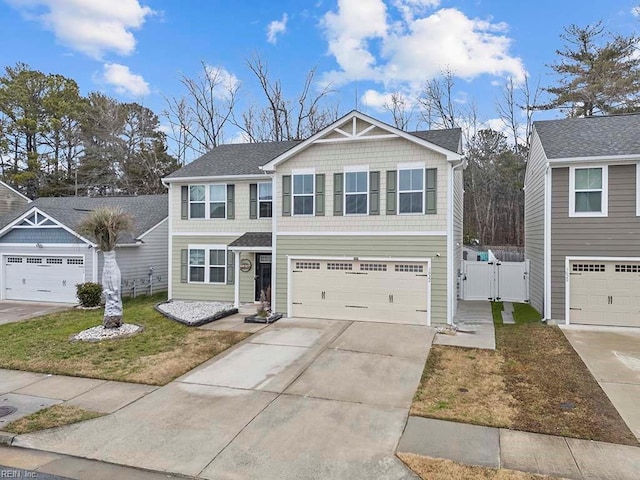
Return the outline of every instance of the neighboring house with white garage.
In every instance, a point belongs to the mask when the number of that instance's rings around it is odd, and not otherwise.
[[[18,209],[32,201],[30,199],[18,191],[4,182],[0,181],[0,217],[1,217],[14,210]]]
[[[631,114],[534,122],[525,181],[525,255],[530,261],[530,303],[542,313],[545,319],[560,323],[625,326],[640,326],[640,140],[640,115]]]
[[[462,252],[463,185],[460,129],[404,132],[355,110],[304,141],[221,145],[164,179],[169,188],[170,264],[169,299],[229,301],[237,305],[258,301],[261,291],[271,289],[273,310],[289,316],[421,324],[452,322],[456,311],[457,289]]]
[[[79,224],[88,213],[100,207],[119,207],[132,216],[134,223],[133,232],[122,235],[116,250],[118,263],[122,274],[122,291],[125,296],[166,290],[168,282],[167,268],[168,248],[167,195],[147,195],[131,197],[45,197],[37,199],[0,219],[0,299],[76,303],[76,284],[88,281],[101,282],[103,257],[93,240],[82,235],[78,230]]]

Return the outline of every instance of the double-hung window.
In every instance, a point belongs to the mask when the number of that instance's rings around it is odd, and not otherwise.
[[[293,215],[314,215],[314,174],[297,174],[293,176]]]
[[[272,218],[272,183],[258,183],[258,206],[259,218]]]
[[[416,168],[412,169],[400,169],[398,173],[398,202],[400,214],[420,214],[424,213],[424,168]]]
[[[188,253],[189,265],[189,282],[194,283],[226,283],[226,249],[215,247],[203,247],[201,248],[190,248]]]
[[[212,218],[213,219],[226,219],[227,187],[225,184],[215,184],[213,185],[189,185],[189,218],[196,219]]]
[[[350,215],[366,215],[368,212],[368,171],[355,171],[351,172],[347,171],[344,176],[345,188],[344,186],[345,198],[345,214]]]
[[[607,216],[607,167],[572,167],[570,170],[570,216]]]

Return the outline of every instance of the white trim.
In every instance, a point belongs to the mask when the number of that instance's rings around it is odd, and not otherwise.
[[[419,169],[423,169],[427,168],[425,162],[404,162],[406,163],[401,163],[397,164],[397,170],[407,170]]]
[[[273,186],[273,182],[258,182],[256,185],[256,192],[257,196],[256,203],[257,201],[256,210],[257,208],[256,217],[257,219],[261,219],[272,218],[274,215],[274,211],[273,204],[274,206]],[[272,208],[272,213],[270,217],[262,217],[260,214],[260,185],[269,185],[269,183],[272,187],[271,200],[270,200]],[[263,202],[268,202],[268,200],[263,200]]]
[[[316,182],[315,169],[293,169],[291,177],[292,184],[291,187],[291,216],[302,217],[311,217],[315,216],[316,198]],[[312,176],[312,194],[304,193],[295,193],[295,176]],[[296,197],[312,197],[312,212],[309,214],[295,214],[295,201]]]
[[[82,243],[41,243],[43,249],[46,248],[56,247],[67,248],[73,248],[85,250],[89,248],[93,248],[93,246]],[[34,242],[10,243],[0,243],[0,248],[7,247],[32,247],[39,242],[32,241]]]
[[[0,185],[1,185],[8,189],[19,196],[23,199],[27,201],[27,203],[31,203],[33,201],[25,195],[18,191],[17,190],[6,183],[0,180]]]
[[[565,259],[565,325],[570,325],[570,263],[576,261],[592,261],[615,262],[640,262],[640,257],[613,257],[591,256],[566,256]]]
[[[235,254],[234,259],[234,307],[237,308],[240,306],[240,254]]]
[[[92,266],[92,282],[97,283],[99,278],[98,271],[98,267],[99,259],[98,250],[94,248],[92,254],[93,265]]]
[[[315,175],[316,171],[315,167],[309,167],[307,168],[295,168],[291,170],[291,174],[292,176],[297,175],[311,175],[309,174]]]
[[[456,165],[450,164],[447,173],[447,186],[448,190],[447,195],[447,264],[447,324],[452,325],[454,322],[454,315],[457,308],[457,277],[455,273],[456,264],[455,266],[454,244],[455,240],[454,235],[454,188],[455,184],[454,173],[457,168],[465,166],[464,161],[462,161]],[[426,196],[426,176],[424,179],[425,194]]]
[[[580,165],[569,166],[569,217],[608,217],[608,165],[590,165],[588,166]],[[601,212],[575,212],[575,196],[577,192],[575,190],[575,174],[576,170],[591,169],[596,169],[598,168],[602,169],[601,180],[601,189],[584,189],[579,192],[587,192],[591,191],[596,192],[600,191],[601,195]]]
[[[176,183],[188,184],[203,183],[218,183],[230,180],[262,180],[266,177],[270,177],[270,175],[266,173],[261,174],[241,175],[231,175],[209,176],[181,177],[163,178],[162,182],[167,184]]]
[[[228,246],[228,250],[236,252],[250,252],[267,253],[271,253],[272,251],[272,247],[240,247]]]
[[[344,207],[343,211],[345,216],[353,216],[360,217],[369,215],[370,199],[370,178],[368,166],[362,167],[356,170],[348,170],[346,166],[343,175],[343,187]],[[366,180],[366,187],[364,192],[347,192],[347,174],[356,174],[358,173],[364,173]],[[362,195],[366,195],[366,209],[365,213],[347,213],[347,196],[352,195]]]
[[[640,216],[640,162],[636,164],[636,216]]]
[[[277,236],[447,236],[447,231],[392,231],[347,231],[343,232],[329,231],[285,231],[281,232],[277,232]]]
[[[427,263],[427,326],[431,326],[432,294],[432,286],[431,275],[432,259],[428,257],[395,257],[343,256],[325,256],[303,255],[287,255],[287,317],[292,317],[292,284],[291,265],[292,261],[298,260],[345,261],[343,260],[353,261],[376,262],[406,262]]]
[[[242,235],[247,232],[172,232],[170,236],[175,236],[180,237],[184,236],[203,237],[223,237],[221,236],[230,237],[238,237]],[[200,220],[206,220],[205,218]]]
[[[168,259],[167,300],[173,299],[173,268],[172,270],[173,262],[173,215],[172,211],[173,211],[172,197],[174,194],[172,185],[168,185],[168,198],[167,196],[168,205]]]
[[[0,237],[4,236],[5,234],[15,226],[22,221],[32,213],[36,212],[48,218],[52,221],[59,225],[59,227],[86,243],[95,247],[97,245],[93,242],[92,242],[71,229],[56,219],[52,216],[41,210],[37,207],[33,207],[24,213],[8,224],[0,230]]]
[[[277,311],[277,297],[276,293],[277,287],[276,283],[277,249],[277,219],[278,215],[277,192],[277,184],[276,177],[272,176],[272,193],[273,197],[272,212],[273,212],[272,219],[272,267],[271,290],[271,305],[273,311]]]
[[[221,244],[188,244],[187,249],[188,253],[187,254],[187,284],[208,285],[226,285],[228,280],[227,271],[228,257],[227,245]],[[210,250],[221,250],[225,252],[224,265],[224,282],[210,282],[210,268],[220,268],[220,265],[210,266]],[[191,265],[190,260],[190,250],[205,250],[205,264],[201,266],[199,265],[193,265],[196,267],[204,267],[204,281],[191,281],[190,274],[190,269]]]
[[[590,163],[614,162],[621,161],[640,161],[640,154],[633,154],[631,155],[617,155],[595,156],[569,157],[547,159],[548,162],[552,164],[561,163],[577,163],[575,162]]]
[[[140,235],[138,236],[136,240],[140,240],[145,236],[153,231],[165,222],[169,221],[168,220],[168,217],[165,217],[165,218],[149,229]]]
[[[273,171],[278,165],[301,152],[347,122],[351,119],[354,121],[358,119],[368,123],[388,132],[394,136],[400,137],[436,152],[444,155],[450,161],[462,160],[463,156],[456,152],[451,151],[387,124],[355,110],[354,110],[326,127],[314,135],[280,155],[266,164],[261,168],[265,171]],[[384,135],[378,135],[368,136],[366,135],[355,138],[366,140],[374,140],[379,139]]]
[[[543,313],[545,320],[551,320],[551,229],[552,197],[552,169],[548,163],[545,170],[544,182],[545,196],[544,209],[544,259],[543,282],[544,289],[543,296],[544,311]]]
[[[370,169],[370,165],[345,165],[343,168],[344,173],[351,172],[349,173],[358,172],[363,172],[363,171],[368,173]]]
[[[395,134],[382,134],[380,135],[363,135],[351,136],[344,138],[338,138],[318,139],[313,143],[321,144],[353,142],[358,142],[378,140],[387,140],[399,138],[399,136]]]
[[[422,167],[417,166],[400,168],[400,163],[397,170],[396,189],[396,195],[397,215],[401,216],[408,215],[424,215],[425,213],[426,180],[426,174],[424,166],[424,163]],[[417,170],[421,171],[422,179],[422,190],[400,190],[400,175],[401,171],[412,171]],[[400,212],[400,197],[401,193],[422,193],[421,210],[420,212]],[[405,166],[410,164],[404,164]]]

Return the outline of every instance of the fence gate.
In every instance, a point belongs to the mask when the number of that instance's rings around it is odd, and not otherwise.
[[[462,300],[482,300],[520,302],[524,303],[529,302],[529,259],[522,262],[502,262],[498,261],[488,262],[481,262],[462,260]]]

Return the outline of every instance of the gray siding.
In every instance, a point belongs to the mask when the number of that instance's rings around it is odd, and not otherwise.
[[[530,302],[533,307],[544,315],[544,264],[545,260],[544,241],[544,233],[545,213],[544,209],[545,197],[545,185],[544,181],[546,164],[546,160],[540,140],[536,132],[533,133],[531,148],[527,164],[524,195],[525,199],[525,207],[524,211],[525,221],[525,258],[530,259]]]
[[[280,312],[286,312],[287,306],[287,255],[297,255],[320,256],[423,257],[432,258],[431,311],[431,324],[447,324],[447,277],[446,236],[386,236],[278,236],[277,242],[276,277],[276,300],[274,309]],[[441,257],[435,257],[438,252]]]
[[[0,238],[0,243],[37,243],[46,244],[50,243],[69,244],[85,244],[82,240],[62,228],[14,228]]]
[[[464,191],[463,170],[459,168],[455,173],[453,185],[453,215],[453,249],[454,257],[453,261],[454,269],[453,269],[456,280],[456,298],[458,298],[460,293],[460,278],[463,244],[464,203]],[[456,306],[454,303],[454,311]]]
[[[131,296],[134,292],[134,287],[137,295],[150,293],[150,267],[153,267],[153,292],[166,291],[168,286],[168,221],[166,221],[141,239],[145,242],[139,246],[117,248],[116,252],[117,260],[122,276],[122,291],[124,296]],[[98,273],[99,281],[101,281],[104,261],[103,255],[99,252]]]
[[[26,199],[2,184],[0,184],[0,216],[4,215],[27,204],[28,202]]]
[[[552,249],[551,262],[552,320],[565,320],[565,256],[640,257],[640,217],[636,217],[636,165],[617,165],[608,167],[608,216],[589,218],[568,216],[569,206],[569,168],[553,168],[552,173],[552,223],[551,227]]]

